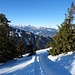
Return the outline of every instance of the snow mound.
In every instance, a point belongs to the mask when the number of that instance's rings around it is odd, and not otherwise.
[[[73,75],[75,75],[75,52],[68,52],[67,54],[63,53],[59,55],[55,56],[53,56],[49,55],[48,58],[52,61],[62,66],[66,69]]]

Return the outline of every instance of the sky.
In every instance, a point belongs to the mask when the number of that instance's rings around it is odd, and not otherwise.
[[[0,0],[0,13],[1,13],[5,14],[8,20],[11,20],[11,25],[26,25],[41,26],[49,26],[53,28],[58,28],[57,25],[59,25],[64,21],[65,17],[65,15],[63,14],[67,13],[67,10],[70,6],[73,1],[75,4],[75,0]]]

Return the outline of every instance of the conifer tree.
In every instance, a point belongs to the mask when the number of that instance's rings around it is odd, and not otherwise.
[[[59,30],[53,38],[53,42],[50,43],[50,45],[52,48],[49,53],[53,55],[57,55],[63,52],[65,53],[70,51],[74,51],[75,49],[75,25],[73,24],[75,11],[75,7],[73,1],[70,8],[68,8],[68,14],[65,14],[66,17],[64,21],[61,25],[62,26],[58,26]]]
[[[21,58],[22,56],[25,52],[25,46],[23,38],[21,37],[18,41],[17,45],[16,46],[17,52],[18,50],[18,54]]]
[[[10,59],[13,59],[14,58],[16,53],[14,53],[16,49],[15,48],[15,43],[14,45],[15,42],[11,40],[13,40],[12,35],[10,37],[10,31],[12,31],[12,27],[9,26],[10,21],[7,19],[5,15],[1,13],[0,16],[0,62],[2,62],[6,61]]]
[[[5,54],[8,52],[6,51],[7,49],[7,43],[9,32],[9,28],[8,24],[10,21],[9,22],[5,15],[1,13],[0,16],[0,55],[1,59],[0,57],[1,61],[7,60],[6,59]]]

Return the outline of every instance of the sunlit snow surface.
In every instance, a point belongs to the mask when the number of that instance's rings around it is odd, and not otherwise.
[[[50,56],[52,55],[48,56],[49,59],[60,65],[61,65],[66,69],[73,75],[75,75],[75,51],[74,53],[72,52],[68,52],[68,54],[63,53],[59,55],[55,56]]]
[[[37,54],[29,57],[26,56],[28,55],[23,55],[23,58],[18,59],[10,61],[6,63],[2,64],[0,64],[0,75],[68,75],[74,74],[75,75],[74,71],[75,67],[75,60],[74,62],[75,55],[74,57],[75,54],[71,53],[68,54],[70,55],[63,55],[63,54],[59,56],[54,57],[50,56],[48,57],[48,55],[47,50],[49,49],[43,49],[38,51],[35,53]],[[51,58],[51,60],[49,59],[48,58]],[[73,59],[72,57],[73,55]],[[64,74],[63,73],[64,71]],[[70,73],[71,71],[71,74]]]

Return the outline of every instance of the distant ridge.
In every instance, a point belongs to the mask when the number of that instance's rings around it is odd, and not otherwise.
[[[19,25],[14,25],[13,27],[26,31],[31,32],[37,35],[42,36],[47,36],[52,37],[56,34],[57,30],[58,29],[52,28],[49,26],[43,26],[45,27],[41,26],[37,26],[27,25],[23,26]]]
[[[29,44],[30,41],[32,41],[35,46],[36,47],[38,48],[36,49],[44,49],[45,48],[47,43],[53,41],[51,40],[53,39],[48,36],[42,36],[36,35],[33,33],[28,31],[20,30],[22,29],[17,27],[17,28],[14,27],[12,31],[13,31],[13,34],[17,42],[21,37],[22,35],[24,38],[25,46]]]

